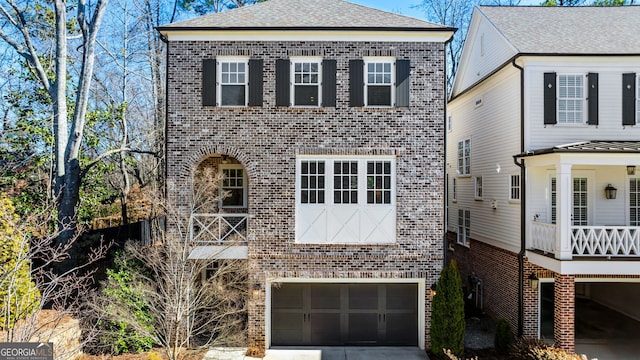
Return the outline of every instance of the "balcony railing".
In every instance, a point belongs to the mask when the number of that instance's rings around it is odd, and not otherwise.
[[[192,244],[201,246],[228,245],[246,245],[247,241],[248,214],[224,213],[197,213],[191,215],[189,222],[189,237]]]
[[[580,227],[571,227],[571,247],[573,255],[580,256],[640,256],[640,228],[636,227],[622,226],[582,226]]]
[[[640,257],[640,227],[630,226],[570,226],[571,233],[570,238],[562,241],[570,241],[571,256],[592,257]],[[530,224],[530,235],[529,248],[544,251],[542,252],[556,254],[556,225],[533,221]]]

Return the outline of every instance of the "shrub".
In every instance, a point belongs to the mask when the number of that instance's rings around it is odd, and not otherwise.
[[[39,308],[41,297],[40,293],[31,277],[30,269],[31,265],[29,255],[29,237],[17,227],[19,220],[12,202],[6,195],[0,195],[0,330],[11,329],[15,326],[16,322],[27,317]]]
[[[432,301],[431,324],[431,328],[430,332],[432,352],[436,357],[444,359],[446,355],[442,349],[449,349],[452,354],[459,356],[464,352],[464,335],[465,329],[464,306],[464,302],[460,275],[455,261],[451,261],[442,271],[436,286],[436,293]]]
[[[140,291],[135,285],[134,272],[128,267],[132,265],[127,260],[118,259],[116,269],[107,269],[107,280],[102,291],[104,296],[111,301],[107,306],[113,307],[109,311],[112,316],[101,321],[104,333],[102,340],[103,344],[113,344],[113,353],[118,354],[133,352],[142,352],[150,350],[154,344],[153,339],[147,335],[153,328],[153,319]],[[133,317],[136,324],[143,328],[137,329],[131,326],[132,322],[125,317]]]
[[[502,317],[498,322],[496,326],[496,330],[494,340],[494,347],[496,351],[500,354],[507,354],[510,350],[514,340],[513,332],[511,326],[507,320]]]
[[[568,353],[564,350],[557,348],[553,345],[548,345],[543,341],[538,339],[522,338],[515,343],[511,355],[513,359],[530,360],[588,360],[588,356]]]

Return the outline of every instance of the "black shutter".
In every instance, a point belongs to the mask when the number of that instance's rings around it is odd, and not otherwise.
[[[589,73],[588,76],[588,125],[598,125],[598,116],[599,110],[598,99],[599,101],[598,92],[598,73]]]
[[[622,121],[623,125],[635,125],[636,123],[635,115],[636,109],[635,101],[636,99],[636,73],[626,73],[622,75]]]
[[[359,107],[364,106],[364,61],[359,59],[355,60],[349,60],[350,86],[350,106],[355,107]]]
[[[410,83],[410,60],[406,59],[407,60],[396,60],[396,107],[409,107]]]
[[[202,106],[216,106],[216,59],[204,59],[202,62]]]
[[[290,106],[290,61],[287,59],[276,59],[276,106]]]
[[[327,107],[336,107],[336,83],[337,61],[332,59],[325,59],[322,63],[322,106]]]
[[[249,93],[248,106],[263,106],[263,59],[249,59]]]
[[[545,125],[557,123],[556,114],[556,73],[544,73],[544,123]]]

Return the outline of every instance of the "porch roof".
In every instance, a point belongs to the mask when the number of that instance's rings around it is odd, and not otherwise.
[[[514,156],[517,158],[527,157],[545,154],[556,153],[640,153],[640,141],[601,141],[594,140],[590,141],[580,142],[575,143],[559,145],[553,147],[526,151],[525,152]]]

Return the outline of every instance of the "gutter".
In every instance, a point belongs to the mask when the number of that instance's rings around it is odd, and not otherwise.
[[[525,220],[526,198],[526,183],[525,179],[526,173],[525,160],[521,158],[521,162],[518,162],[518,155],[513,155],[514,164],[520,168],[520,194],[521,198],[520,207],[520,234],[521,240],[520,251],[518,254],[518,326],[517,333],[519,337],[522,337],[524,332],[524,258],[526,251],[526,235]],[[516,63],[517,57],[513,57],[511,64],[520,71],[520,153],[524,153],[524,133],[525,129],[524,125],[524,68],[520,66]]]

